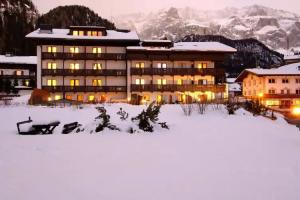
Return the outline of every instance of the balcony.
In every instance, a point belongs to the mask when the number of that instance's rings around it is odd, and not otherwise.
[[[172,76],[177,75],[183,76],[185,75],[189,75],[193,76],[198,75],[206,75],[217,76],[226,74],[224,69],[208,68],[203,69],[193,68],[131,68],[131,75],[161,75],[159,76],[168,75]]]
[[[150,92],[203,92],[208,91],[216,93],[225,92],[226,90],[226,86],[224,85],[179,85],[169,84],[171,85],[160,85],[149,84],[145,85],[131,85],[131,91],[136,92],[141,92],[145,91]]]
[[[126,54],[120,53],[103,53],[99,54],[89,53],[63,53],[61,52],[57,53],[53,53],[43,52],[42,55],[42,59],[51,59],[70,60],[125,60],[126,58]]]
[[[294,94],[290,93],[292,94],[266,94],[262,97],[268,99],[286,99],[284,98],[288,99],[295,98],[299,98],[300,100],[300,94]]]
[[[42,88],[50,92],[126,92],[127,90],[126,86],[43,86]]]
[[[42,75],[45,76],[125,76],[127,75],[126,70],[114,69],[92,70],[94,69],[81,69],[77,70],[67,69],[42,69]]]
[[[0,75],[0,79],[35,79],[35,75],[18,75],[15,74],[11,75]]]

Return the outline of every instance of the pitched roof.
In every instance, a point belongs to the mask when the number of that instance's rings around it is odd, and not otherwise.
[[[0,55],[0,63],[9,64],[29,64],[36,65],[37,63],[37,57],[35,56],[12,56]]]

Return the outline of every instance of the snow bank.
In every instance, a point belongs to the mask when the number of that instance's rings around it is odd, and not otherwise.
[[[161,120],[167,121],[172,130],[159,130],[154,133],[140,134],[130,134],[123,132],[107,131],[97,134],[82,134],[64,135],[60,134],[62,125],[56,130],[54,135],[20,136],[16,134],[16,122],[26,120],[30,115],[33,120],[60,120],[63,124],[77,121],[84,125],[89,125],[98,114],[94,106],[86,106],[82,109],[71,108],[54,108],[21,106],[17,107],[0,107],[0,114],[1,129],[0,134],[0,189],[1,199],[10,200],[33,200],[37,199],[50,200],[64,200],[68,199],[77,200],[87,199],[132,200],[152,200],[156,199],[173,200],[197,200],[201,199],[210,200],[220,199],[225,200],[264,200],[268,199],[277,200],[285,199],[292,200],[298,200],[300,196],[299,188],[300,182],[300,141],[299,130],[295,127],[289,125],[281,119],[273,121],[260,117],[255,117],[240,109],[236,115],[229,116],[224,109],[218,110],[209,109],[205,115],[194,114],[190,117],[185,117],[179,105],[167,105],[162,107]],[[105,105],[112,118],[111,122],[123,128],[128,126],[128,122],[122,122],[115,113],[122,107],[130,113],[130,118],[139,113],[146,106],[135,106],[119,104]]]

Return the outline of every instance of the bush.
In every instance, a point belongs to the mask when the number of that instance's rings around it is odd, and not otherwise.
[[[127,119],[129,116],[129,114],[121,108],[120,109],[117,113],[117,115],[119,115],[121,120],[123,121],[127,120]]]
[[[51,94],[47,91],[46,90],[34,89],[32,93],[28,103],[31,105],[44,105],[48,103],[48,99],[50,95]]]
[[[146,132],[153,132],[154,130],[154,128],[152,124],[156,124],[157,123],[159,119],[158,116],[160,112],[161,105],[155,105],[155,102],[152,102],[147,108],[147,109],[142,111],[139,115],[133,118],[132,117],[132,121],[138,121],[138,123],[139,129],[140,129]],[[161,122],[163,123],[158,123],[160,124],[162,128],[166,128],[169,129],[169,128],[166,123],[167,122]]]
[[[185,116],[190,116],[192,114],[193,106],[192,104],[180,104]]]
[[[111,130],[116,130],[120,131],[121,130],[114,125],[110,124],[110,115],[108,115],[106,109],[103,107],[97,107],[96,109],[98,110],[99,114],[99,116],[94,119],[96,119],[100,120],[100,122],[96,128],[95,132],[100,132],[104,130],[106,128],[110,129]]]
[[[266,114],[268,110],[266,107],[259,103],[258,99],[257,101],[248,101],[244,103],[244,108],[248,111],[252,113],[253,113],[254,117],[256,115],[266,115]]]

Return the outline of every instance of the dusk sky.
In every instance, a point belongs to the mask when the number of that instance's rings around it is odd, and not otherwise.
[[[59,5],[68,5],[75,4],[84,5],[92,9],[97,12],[101,16],[108,17],[126,13],[141,12],[149,12],[153,10],[170,7],[170,6],[179,7],[184,7],[188,6],[201,9],[218,9],[226,7],[241,7],[243,6],[257,4],[275,8],[280,9],[291,11],[300,14],[300,5],[299,0],[289,0],[285,1],[279,0],[211,0],[207,1],[201,0],[32,0],[33,2],[38,8],[41,13],[44,13],[55,7]]]

